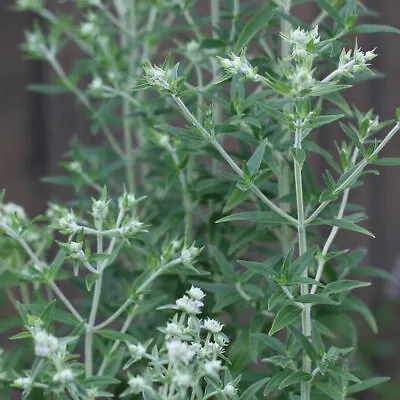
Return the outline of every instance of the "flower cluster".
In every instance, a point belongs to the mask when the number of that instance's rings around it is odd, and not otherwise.
[[[222,66],[228,74],[233,75],[240,73],[247,79],[255,82],[260,81],[261,77],[257,73],[257,68],[252,67],[250,63],[246,58],[243,51],[240,56],[236,56],[235,54],[231,53],[229,58],[224,58],[218,57]]]
[[[46,331],[43,327],[43,322],[40,318],[28,316],[28,324],[27,328],[31,335],[34,343],[34,355],[44,361],[40,363],[30,373],[26,371],[26,375],[15,379],[12,385],[23,390],[25,394],[29,394],[34,387],[46,388],[55,387],[65,387],[75,381],[75,378],[82,373],[78,369],[74,368],[74,364],[70,362],[71,356],[67,349],[67,344],[75,341],[76,337],[70,337],[58,338]]]
[[[363,71],[368,70],[369,62],[373,60],[377,56],[375,50],[364,52],[359,48],[356,43],[354,50],[347,50],[343,49],[340,55],[339,62],[337,70],[338,71],[338,75],[353,76],[353,74]]]
[[[182,79],[178,79],[178,72],[179,64],[177,64],[171,68],[166,65],[161,67],[148,63],[143,66],[144,74],[144,79],[146,83],[150,86],[155,88],[161,91],[167,91],[168,93],[177,94],[179,86]]]
[[[318,26],[316,26],[311,30],[307,31],[299,28],[290,32],[288,36],[281,34],[281,35],[284,40],[291,46],[291,55],[293,59],[297,62],[302,62],[313,56],[313,52],[314,46],[320,42],[320,38],[318,32]]]
[[[216,320],[208,318],[203,320],[198,317],[202,310],[205,293],[199,288],[192,286],[182,298],[176,300],[175,304],[168,307],[178,311],[165,327],[159,329],[165,336],[165,345],[160,349],[154,347],[151,354],[147,354],[148,343],[143,345],[127,343],[131,358],[124,367],[127,368],[138,360],[148,359],[150,363],[142,375],[131,376],[128,382],[129,386],[124,395],[145,393],[155,398],[156,393],[169,393],[165,399],[188,399],[194,391],[197,394],[206,390],[209,395],[218,395],[224,399],[230,399],[237,398],[237,378],[224,385],[220,375],[222,371],[228,372],[221,359],[228,341],[227,337],[222,333],[223,324]],[[205,380],[208,379],[208,386]]]

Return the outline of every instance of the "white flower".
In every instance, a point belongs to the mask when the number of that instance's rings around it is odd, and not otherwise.
[[[186,373],[181,373],[180,371],[176,371],[176,373],[173,378],[172,380],[174,384],[175,384],[179,387],[187,388],[187,387],[191,386],[192,380],[193,382],[193,378],[190,374]]]
[[[187,365],[193,357],[195,353],[192,349],[190,349],[187,343],[177,340],[173,340],[166,343],[169,361],[173,364],[182,363]]]
[[[167,323],[167,325],[164,331],[168,338],[168,336],[173,336],[178,337],[182,336],[183,333],[182,328],[180,325],[174,322],[170,323]]]
[[[129,193],[125,192],[118,198],[118,205],[121,210],[124,210],[130,208],[135,205],[136,201],[136,198],[134,194],[133,193]]]
[[[204,321],[203,326],[204,329],[214,334],[221,332],[222,328],[223,328],[223,324],[222,324],[218,321],[214,319],[206,318],[208,319]]]
[[[56,352],[59,346],[57,338],[50,334],[44,331],[40,330],[33,334],[35,355],[41,357],[45,357],[50,356]]]
[[[23,208],[15,203],[9,202],[2,207],[2,209],[4,213],[10,216],[15,216],[19,219],[21,220],[25,220],[26,218],[26,214]]]
[[[134,392],[132,393],[138,394],[144,390],[147,386],[147,384],[144,378],[140,376],[136,376],[129,379],[128,384],[132,390]]]
[[[56,373],[53,377],[53,382],[59,382],[63,384],[73,381],[75,379],[75,375],[71,369],[70,368],[66,368]]]
[[[104,83],[101,77],[97,76],[95,76],[89,85],[89,89],[94,95],[98,95],[99,96],[103,93],[104,87]]]
[[[320,38],[318,32],[318,26],[315,26],[312,30],[306,31],[300,28],[290,32],[288,36],[281,34],[282,38],[290,44],[292,48],[291,55],[296,59],[303,59],[308,57],[311,55],[310,51],[308,47],[311,42],[315,44],[320,42]]]
[[[192,299],[197,300],[201,300],[206,296],[204,292],[199,288],[192,286],[191,286],[190,290],[189,290],[186,292]]]
[[[143,358],[143,357],[146,353],[146,348],[141,344],[136,345],[132,344],[128,344],[128,349],[131,355],[135,360],[139,360]]]
[[[312,88],[315,82],[315,81],[312,75],[312,70],[311,70],[306,67],[301,67],[297,68],[292,76],[292,82],[293,90],[299,94],[303,91]]]
[[[218,375],[222,367],[221,362],[220,360],[213,360],[206,362],[204,365],[204,369],[207,375]]]
[[[223,388],[222,393],[225,395],[229,397],[233,397],[237,394],[237,390],[232,383],[229,383]]]
[[[65,231],[69,232],[74,233],[78,232],[81,228],[78,226],[76,218],[73,212],[69,212],[65,210],[62,210],[62,216],[56,220],[56,225],[61,231]],[[56,212],[52,215],[56,215]]]
[[[100,200],[93,200],[92,210],[92,214],[94,218],[94,219],[101,220],[106,218],[108,214],[109,208],[109,203],[108,201]]]
[[[33,381],[31,377],[21,377],[16,379],[15,379],[13,383],[16,386],[22,389],[27,390],[32,387]]]
[[[200,248],[195,247],[193,243],[192,246],[188,248],[186,247],[182,249],[181,255],[181,259],[182,263],[186,266],[191,266],[200,252]]]
[[[176,304],[180,310],[192,315],[193,314],[197,314],[201,313],[201,308],[204,304],[200,301],[191,299],[187,296],[185,295],[181,298],[176,300]]]
[[[132,235],[136,234],[141,231],[143,231],[143,224],[133,217],[125,220],[123,225],[121,229],[122,234]]]
[[[248,79],[254,81],[259,81],[260,77],[257,73],[256,69],[252,67],[248,60],[245,57],[243,52],[240,57],[235,55],[234,53],[230,53],[230,59],[220,58],[221,65],[228,73],[234,75],[240,72]]]
[[[172,89],[172,85],[169,78],[167,71],[160,67],[156,66],[149,65],[144,67],[144,74],[145,72],[144,78],[150,86],[154,86],[163,89],[170,90]]]

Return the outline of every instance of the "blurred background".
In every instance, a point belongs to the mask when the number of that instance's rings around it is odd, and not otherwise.
[[[0,189],[6,189],[6,200],[23,205],[31,216],[42,212],[50,198],[67,199],[71,195],[68,188],[46,184],[40,181],[40,177],[60,174],[61,170],[57,165],[68,150],[72,137],[76,135],[83,144],[92,145],[102,138],[90,136],[88,123],[82,110],[70,94],[46,96],[26,91],[27,84],[52,81],[51,71],[45,63],[34,61],[23,61],[18,47],[23,40],[24,30],[30,27],[34,19],[32,15],[10,12],[11,1],[2,0],[0,10],[0,47],[2,55],[0,65]],[[396,274],[400,278],[400,168],[379,167],[380,176],[370,175],[365,177],[363,186],[353,192],[350,201],[363,204],[369,216],[366,227],[376,235],[376,239],[349,233],[339,235],[336,243],[340,248],[363,247],[369,251],[363,265],[373,265]],[[372,307],[377,318],[380,329],[378,336],[371,334],[366,325],[360,320],[362,336],[360,353],[365,366],[372,369],[374,374],[391,376],[392,380],[381,393],[363,393],[361,399],[400,399],[400,324],[398,320],[400,296],[400,287],[383,281],[374,281],[373,287],[357,293]],[[373,62],[374,69],[385,76],[359,85],[346,93],[347,99],[365,113],[372,107],[382,120],[394,118],[396,107],[400,106],[400,35],[384,33],[358,37],[361,47],[366,50],[377,47],[378,58]],[[378,18],[369,18],[362,22],[385,24],[400,28],[400,0],[369,0],[363,2],[379,14]],[[312,21],[317,9],[311,4],[300,4],[292,11],[300,18],[307,22]],[[334,149],[337,132],[333,129],[325,129],[319,133],[320,144],[328,149]],[[396,136],[384,152],[385,157],[400,157],[400,136]],[[63,53],[62,60],[67,70],[77,55],[76,49],[68,47]],[[315,162],[315,176],[321,175],[324,167]],[[208,2],[199,2],[201,7],[208,7]]]

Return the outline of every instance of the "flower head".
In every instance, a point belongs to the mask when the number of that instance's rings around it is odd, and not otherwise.
[[[190,299],[188,296],[185,295],[181,298],[176,300],[176,304],[180,310],[186,312],[186,313],[191,315],[195,314],[199,314],[201,313],[201,309],[204,305],[202,301]]]
[[[223,324],[222,324],[218,321],[214,319],[207,318],[207,320],[205,320],[203,324],[203,328],[211,333],[215,334],[221,332],[223,327]]]
[[[166,343],[168,358],[171,363],[174,364],[182,363],[186,365],[190,362],[194,355],[194,351],[189,347],[187,343],[177,340],[173,340]]]
[[[66,368],[56,373],[53,377],[53,382],[58,382],[64,384],[70,382],[74,380],[76,375],[74,373],[71,368]]]
[[[246,58],[244,52],[239,56],[241,57],[237,56],[233,53],[230,54],[230,59],[224,58],[219,58],[222,66],[226,71],[228,73],[232,75],[239,73],[239,72],[243,74],[245,78],[256,82],[260,80],[260,76],[257,73],[257,69],[251,66],[250,62]]]

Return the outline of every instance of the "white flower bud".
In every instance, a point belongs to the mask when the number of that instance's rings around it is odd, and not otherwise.
[[[146,353],[146,348],[141,344],[136,345],[134,344],[128,344],[128,349],[132,357],[137,361],[143,358]]]
[[[172,340],[166,344],[168,355],[169,361],[173,364],[182,363],[186,365],[188,364],[195,354],[192,349],[190,349],[187,343],[177,340]]]
[[[214,319],[207,318],[207,320],[205,320],[203,324],[203,328],[211,333],[215,334],[221,332],[223,327],[223,324],[222,324],[218,321]]]
[[[237,392],[237,387],[236,389],[232,383],[229,383],[223,388],[222,393],[225,395],[229,397],[233,397],[236,396]]]
[[[191,285],[191,289],[186,292],[192,299],[197,300],[201,300],[206,296],[204,292],[199,288],[192,286]]]
[[[173,378],[172,380],[174,384],[175,384],[179,387],[186,388],[190,387],[192,382],[193,382],[193,378],[191,375],[187,373],[183,373],[179,371],[176,371],[176,373]]]
[[[176,300],[176,304],[180,310],[186,312],[186,313],[191,315],[195,314],[199,314],[201,313],[201,309],[204,304],[200,301],[191,299],[186,295],[181,298]]]
[[[100,200],[93,200],[92,209],[92,215],[94,219],[98,220],[102,220],[106,218],[108,214],[109,208],[109,203],[108,201]]]
[[[46,357],[50,356],[55,353],[58,348],[59,348],[59,344],[57,338],[50,334],[44,331],[39,330],[33,334],[34,344],[34,351],[36,356],[41,357]]]
[[[138,394],[142,392],[147,386],[147,384],[144,378],[140,376],[136,376],[129,379],[128,384],[133,392],[134,394]]]
[[[17,386],[17,387],[22,389],[27,390],[31,388],[33,384],[33,381],[31,377],[21,377],[14,380],[13,385]]]
[[[53,377],[53,382],[57,383],[58,382],[64,384],[72,381],[75,379],[75,375],[71,369],[70,368],[66,368],[56,373]]]
[[[220,360],[213,360],[206,362],[204,365],[204,369],[207,375],[218,375],[222,367],[221,362]]]

